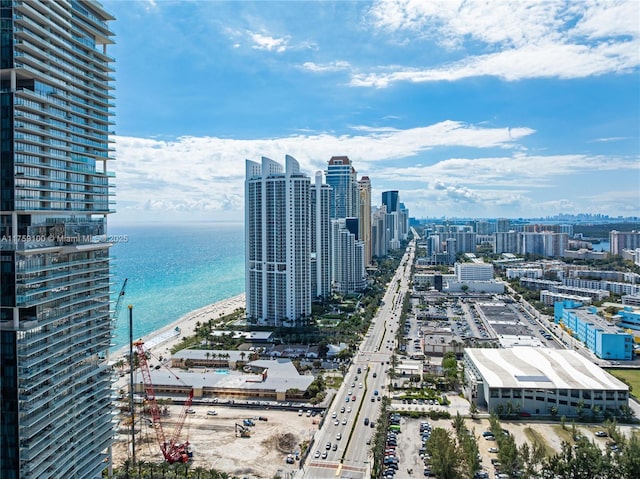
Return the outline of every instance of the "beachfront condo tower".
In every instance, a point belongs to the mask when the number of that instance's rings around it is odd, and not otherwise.
[[[331,221],[329,216],[332,188],[326,184],[322,183],[323,174],[320,170],[315,176],[315,183],[311,185],[310,225],[311,259],[311,291],[313,300],[323,300],[329,298],[331,291]]]
[[[310,231],[311,179],[300,171],[299,163],[292,157],[287,155],[284,168],[277,162],[263,157],[261,163],[246,160],[245,199],[245,250],[246,311],[248,319],[262,325],[279,326],[293,326],[305,321],[311,314],[311,236]]]
[[[109,247],[105,221],[110,211],[111,110],[113,106],[113,59],[106,53],[113,36],[108,24],[113,18],[94,0],[0,0],[0,120],[1,124],[0,195],[0,473],[1,479],[97,479],[108,465],[113,436],[111,401],[111,371],[107,361],[111,338]]]

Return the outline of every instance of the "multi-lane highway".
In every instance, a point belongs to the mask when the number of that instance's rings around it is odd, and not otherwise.
[[[369,478],[372,458],[370,447],[379,417],[381,406],[381,398],[387,394],[389,381],[388,373],[395,344],[395,336],[405,295],[408,290],[416,243],[412,242],[408,247],[393,278],[390,282],[378,312],[356,355],[350,368],[345,375],[344,382],[327,410],[322,428],[316,432],[311,449],[306,461],[297,477],[320,479],[325,478]]]

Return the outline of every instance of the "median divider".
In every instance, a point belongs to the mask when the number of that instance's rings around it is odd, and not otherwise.
[[[364,404],[364,399],[366,395],[368,389],[367,384],[367,380],[370,368],[367,364],[366,374],[364,376],[362,393],[362,397],[360,403],[358,407],[355,411],[355,420],[351,428],[348,436],[346,445],[343,451],[340,459],[339,468],[341,468],[343,462],[354,432],[355,427],[357,426],[360,415],[360,411]]]

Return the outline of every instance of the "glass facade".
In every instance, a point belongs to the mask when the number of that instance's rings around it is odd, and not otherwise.
[[[109,242],[106,217],[113,210],[111,175],[107,168],[112,156],[113,61],[106,52],[114,37],[107,24],[113,19],[97,1],[31,1],[0,0],[0,120],[2,126],[0,172],[0,277],[1,281],[0,326],[0,388],[2,395],[0,422],[0,475],[3,479],[98,478],[110,459],[108,451],[113,441],[110,366],[106,363],[111,340]]]

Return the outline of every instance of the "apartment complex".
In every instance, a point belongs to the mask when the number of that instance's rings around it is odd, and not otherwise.
[[[111,369],[107,363],[112,327],[109,306],[109,246],[106,225],[111,203],[109,162],[111,153],[113,59],[106,52],[114,37],[108,23],[114,19],[97,1],[4,1],[0,2],[1,29],[0,91],[2,135],[0,167],[0,227],[2,235],[0,246],[0,475],[3,479],[98,478],[108,462],[113,436],[111,408]]]
[[[634,250],[640,247],[640,231],[632,231],[622,232],[614,230],[609,233],[610,249],[611,254],[618,255],[622,255],[623,250]]]
[[[331,257],[330,252],[331,248],[330,235],[331,221],[329,216],[332,191],[330,187],[322,182],[323,178],[322,172],[317,172],[315,176],[315,183],[311,185],[310,226],[311,258],[311,291],[312,299],[319,298],[327,298],[331,290]]]
[[[300,164],[292,157],[287,155],[284,166],[263,156],[261,163],[246,160],[245,195],[245,285],[248,318],[256,323],[273,326],[294,326],[310,318],[312,301],[328,298],[332,291],[344,294],[358,293],[367,286],[366,268],[374,256],[383,257],[393,245],[391,230],[405,238],[408,230],[408,210],[400,203],[397,191],[383,193],[382,200],[397,210],[390,216],[385,205],[373,211],[371,204],[371,181],[366,175],[357,182],[357,173],[347,156],[331,156],[326,172],[316,172],[314,182],[300,171]],[[395,226],[390,228],[390,217]]]
[[[634,346],[633,335],[626,333],[621,327],[610,323],[596,314],[596,308],[590,307],[584,307],[580,302],[564,301],[554,303],[554,320],[556,324],[560,324],[597,356],[602,359],[613,360],[633,360]]]
[[[265,325],[279,326],[286,322],[295,323],[310,316],[311,310],[311,246],[310,235],[311,197],[310,178],[301,172],[298,161],[287,154],[284,168],[273,160],[263,157],[261,163],[246,160],[245,202],[246,298],[247,317]]]
[[[364,243],[365,253],[365,265],[370,265],[372,260],[372,240],[371,236],[372,224],[371,182],[368,176],[364,176],[358,181],[360,201],[359,208],[359,217],[360,221],[359,226],[360,233],[358,238]]]

